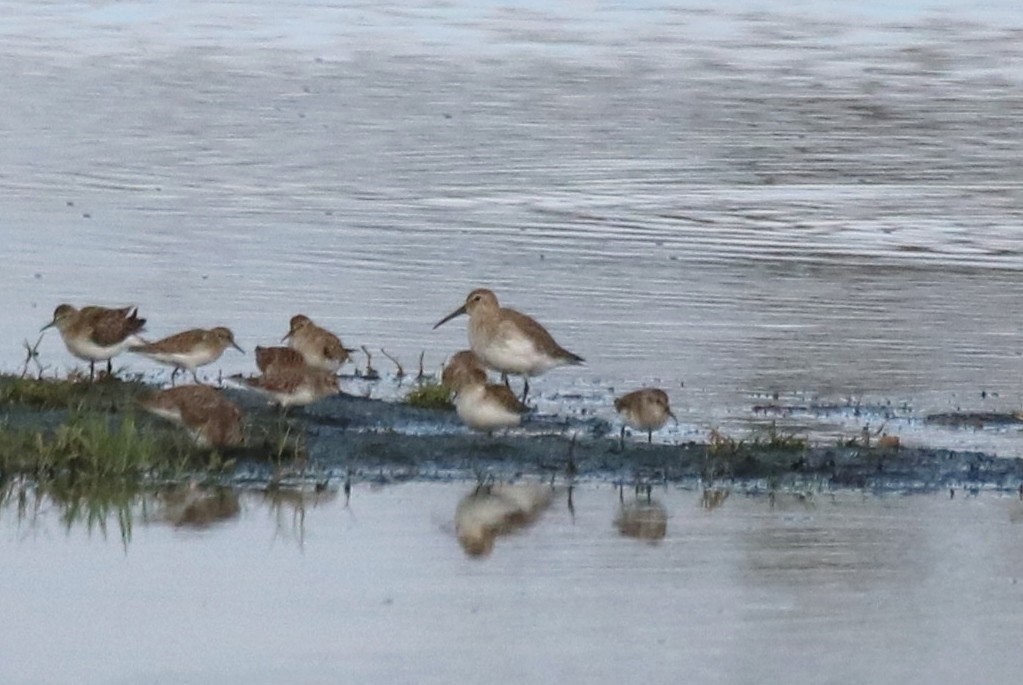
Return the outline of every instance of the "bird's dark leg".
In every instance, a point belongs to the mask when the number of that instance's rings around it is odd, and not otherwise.
[[[107,361],[107,378],[112,377],[113,368],[112,365],[112,358],[108,358]]]
[[[198,378],[196,369],[192,369],[191,371],[193,378],[193,379],[196,384],[200,384],[200,382]]]
[[[504,383],[506,388],[510,389],[509,377],[508,377],[507,373],[502,372],[501,377],[503,383]]]
[[[625,431],[626,429],[624,425],[621,427],[620,436],[620,450],[624,451],[624,445]]]
[[[528,395],[529,388],[528,377],[523,375],[524,381],[524,386],[521,401],[524,404]]]
[[[652,444],[652,429],[651,429],[649,430],[648,431],[648,444]]]
[[[171,383],[171,385],[173,388],[175,384],[175,380],[176,376],[180,370],[180,367],[176,366],[175,366],[170,379]]]
[[[90,361],[90,366],[89,364],[90,372],[90,382],[94,382],[94,361]]]

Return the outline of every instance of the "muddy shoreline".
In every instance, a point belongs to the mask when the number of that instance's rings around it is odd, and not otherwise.
[[[451,410],[417,408],[400,402],[371,399],[342,394],[284,414],[255,394],[227,387],[223,391],[245,411],[247,435],[268,435],[271,429],[289,436],[296,446],[292,455],[272,454],[273,446],[254,438],[243,448],[222,451],[228,467],[215,473],[195,474],[220,483],[257,486],[281,481],[314,482],[340,488],[343,483],[536,477],[562,482],[576,480],[727,486],[745,489],[862,489],[885,492],[990,489],[1008,491],[1023,488],[1023,460],[978,452],[919,447],[865,446],[852,440],[841,445],[814,444],[790,435],[710,443],[648,444],[639,436],[628,436],[622,450],[612,425],[600,418],[533,414],[515,431],[489,436],[466,431]],[[0,409],[2,430],[54,431],[76,411],[95,411],[110,417],[111,423],[131,415],[145,431],[174,433],[173,425],[137,410],[137,399],[155,388],[147,383],[107,381],[76,395],[74,408],[42,408],[8,400]],[[973,425],[977,421],[1012,420],[1001,416],[972,417],[960,416],[963,425]],[[13,379],[0,382],[1,391]]]

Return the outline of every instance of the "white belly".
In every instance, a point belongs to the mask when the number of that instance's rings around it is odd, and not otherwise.
[[[475,354],[488,366],[503,373],[531,376],[539,375],[563,363],[539,351],[531,339],[523,335],[515,335],[498,337],[487,340],[478,335],[473,335],[470,328],[470,346]]]
[[[162,364],[168,364],[171,366],[176,366],[193,371],[200,367],[215,361],[221,356],[214,350],[201,348],[187,352],[141,352],[142,355]]]
[[[469,427],[475,430],[484,431],[513,427],[520,425],[521,415],[504,407],[501,403],[487,396],[483,385],[476,385],[459,392],[455,399],[456,412],[461,420]]]
[[[86,361],[101,361],[108,360],[134,346],[145,344],[141,339],[134,335],[130,335],[124,340],[111,346],[101,346],[87,339],[75,338],[64,338],[65,345],[73,355]]]

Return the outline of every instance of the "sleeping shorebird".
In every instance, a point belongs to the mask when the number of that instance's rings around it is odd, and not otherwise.
[[[454,391],[454,404],[459,418],[471,429],[488,433],[498,428],[508,428],[520,425],[522,416],[529,408],[519,400],[509,388],[500,384],[489,384],[476,378],[467,378]]]
[[[642,430],[648,432],[648,443],[652,442],[652,432],[659,429],[665,425],[669,417],[678,424],[677,419],[670,408],[668,395],[662,390],[651,388],[633,391],[615,399],[614,404],[616,411],[622,416],[624,423],[621,429],[620,446],[624,449],[624,438],[626,425],[637,430]]]
[[[52,321],[40,330],[56,326],[68,350],[76,357],[89,362],[90,368],[90,381],[94,380],[94,365],[96,361],[107,360],[107,375],[112,373],[112,358],[134,346],[146,344],[137,334],[143,330],[146,320],[139,318],[135,306],[113,309],[95,306],[87,306],[79,310],[68,304],[61,304],[55,309]]]
[[[302,355],[309,366],[331,372],[336,373],[344,363],[348,361],[352,350],[345,348],[338,336],[318,326],[306,316],[299,314],[291,318],[289,332],[281,339],[288,341],[290,347]]]
[[[205,447],[237,446],[243,443],[241,410],[218,391],[208,386],[199,384],[182,386],[161,391],[142,401],[142,407],[152,413],[181,425],[192,434],[198,445]]]
[[[305,358],[297,351],[289,347],[272,347],[256,346],[255,351],[256,364],[261,373],[271,373],[288,368],[306,368]]]
[[[469,315],[468,336],[471,349],[486,365],[502,373],[502,377],[506,384],[508,374],[522,375],[524,379],[522,402],[527,398],[529,386],[528,378],[540,375],[555,367],[568,364],[582,364],[584,359],[560,346],[543,326],[530,317],[512,309],[501,307],[494,293],[486,289],[476,289],[469,294],[464,305],[435,324],[434,329],[462,314]]]
[[[130,348],[130,351],[147,357],[154,361],[175,367],[170,379],[172,386],[177,373],[184,369],[190,371],[195,382],[199,383],[196,371],[198,367],[217,361],[229,345],[244,354],[243,350],[236,344],[232,331],[224,326],[211,329],[192,329],[152,342]]]
[[[487,379],[486,369],[471,350],[464,350],[455,354],[444,367],[441,379],[441,384],[452,393],[456,392],[461,386],[469,382],[475,382],[486,383]]]
[[[337,376],[334,373],[306,366],[308,367],[299,367],[275,368],[270,372],[257,377],[247,378],[237,375],[230,379],[239,382],[249,388],[269,396],[283,409],[293,406],[305,406],[329,396],[340,392]]]

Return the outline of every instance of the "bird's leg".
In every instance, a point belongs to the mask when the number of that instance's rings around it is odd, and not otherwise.
[[[524,405],[525,404],[529,389],[528,377],[523,375],[524,381],[524,386],[521,401]]]
[[[90,372],[90,382],[94,382],[94,361],[90,361],[90,366],[89,364]]]
[[[648,429],[648,444],[652,444],[652,429]]]
[[[176,376],[180,370],[180,367],[176,366],[175,366],[172,372],[171,378],[170,379],[171,385],[173,388],[175,384],[175,380]]]
[[[501,377],[503,384],[504,382],[505,387],[509,389],[510,391],[510,386],[508,374],[503,372],[502,371]]]
[[[620,450],[624,452],[624,445],[625,431],[626,429],[624,425],[621,427],[620,436]]]
[[[196,369],[192,369],[191,371],[193,378],[194,382],[197,384],[201,384],[201,383],[198,378]]]
[[[107,361],[107,377],[111,379],[113,372],[112,362],[112,358],[108,358]]]

